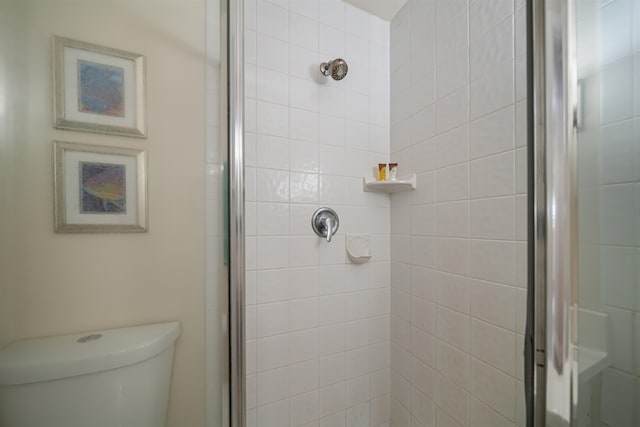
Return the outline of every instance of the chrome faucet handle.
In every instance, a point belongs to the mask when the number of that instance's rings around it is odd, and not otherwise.
[[[323,207],[315,211],[310,222],[315,233],[319,236],[327,239],[327,242],[331,242],[331,240],[336,233],[339,227],[339,218],[335,211],[327,207]]]
[[[326,236],[327,242],[331,242],[332,235],[334,235],[335,234],[334,225],[333,219],[330,217],[326,217],[324,221],[326,225]]]

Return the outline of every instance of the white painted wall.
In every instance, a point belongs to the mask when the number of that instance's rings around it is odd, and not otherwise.
[[[526,142],[525,25],[524,0],[470,1],[409,1],[391,23],[391,160],[399,162],[400,173],[415,172],[419,175],[416,191],[393,195],[391,205],[391,243],[392,275],[391,292],[392,426],[524,426],[522,355],[526,292]]]
[[[21,271],[16,267],[23,253],[21,234],[22,227],[18,208],[14,202],[20,198],[20,192],[17,185],[22,158],[19,147],[25,138],[27,102],[22,95],[26,89],[26,72],[27,68],[24,54],[26,43],[24,34],[26,10],[23,3],[16,1],[4,1],[0,15],[0,197],[4,202],[0,204],[0,348],[11,341],[15,335],[17,311],[17,291],[20,281]]]
[[[2,262],[13,262],[11,274],[2,276],[2,341],[30,337],[172,320],[181,321],[183,331],[176,348],[168,426],[198,426],[204,424],[204,382],[205,184],[205,1],[173,0],[148,2],[119,0],[105,2],[18,0],[25,14],[20,23],[25,32],[14,31],[23,38],[4,37],[11,27],[5,24],[4,1],[2,16],[2,87],[10,96],[9,104],[24,105],[25,116],[2,115],[2,125],[10,121],[15,127],[2,127],[2,178],[9,174],[10,181],[2,182]],[[147,60],[147,95],[149,139],[144,140],[57,130],[52,127],[52,102],[50,38],[52,33],[144,54]],[[77,142],[147,149],[149,165],[149,232],[144,234],[54,234],[53,227],[52,143],[53,139]],[[11,43],[11,53],[18,61],[10,66],[5,63],[7,43]],[[12,306],[8,316],[4,314],[5,304]],[[13,167],[5,170],[5,157]],[[12,211],[7,214],[6,203],[10,201]],[[8,229],[13,233],[8,240],[4,239]]]

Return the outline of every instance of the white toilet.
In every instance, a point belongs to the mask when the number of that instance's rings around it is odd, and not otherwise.
[[[180,333],[179,322],[171,322],[87,333],[25,340],[11,344],[0,351],[0,427],[158,427],[165,426],[172,367],[174,343]]]

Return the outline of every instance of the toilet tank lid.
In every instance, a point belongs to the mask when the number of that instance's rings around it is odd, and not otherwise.
[[[0,386],[23,384],[58,379],[99,372],[137,363],[154,357],[172,345],[180,333],[180,322],[163,323],[89,332],[76,334],[29,339],[12,343],[0,350]]]

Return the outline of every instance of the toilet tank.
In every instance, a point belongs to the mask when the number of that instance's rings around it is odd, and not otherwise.
[[[157,427],[165,425],[172,367],[174,343],[180,333],[180,326],[178,322],[165,323],[25,340],[11,344],[0,350],[0,427]]]

